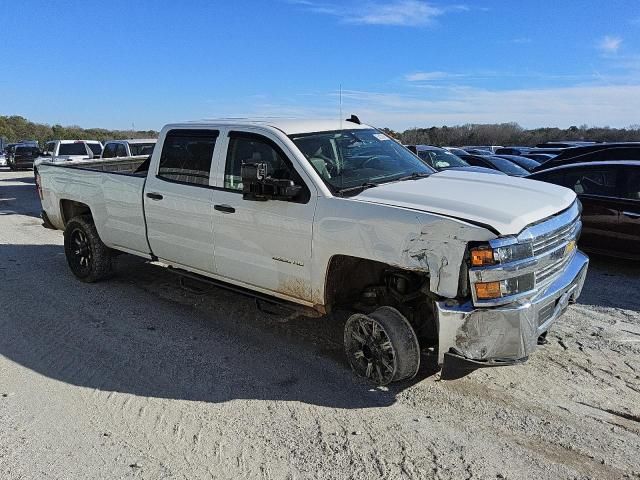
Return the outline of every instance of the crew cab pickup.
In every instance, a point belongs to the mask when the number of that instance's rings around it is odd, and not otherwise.
[[[116,251],[145,257],[180,273],[299,307],[303,312],[320,317],[329,312],[350,312],[344,328],[345,354],[355,373],[382,385],[416,375],[422,355],[443,364],[443,375],[486,366],[507,365],[525,361],[554,322],[581,293],[589,259],[575,247],[581,228],[579,203],[573,191],[555,185],[504,176],[454,171],[436,172],[399,143],[354,117],[346,121],[215,121],[166,125],[151,156],[146,162],[133,158],[40,165],[38,182],[45,226],[64,230],[64,247],[69,268],[82,281],[93,282],[109,276]]]
[[[79,140],[53,140],[46,143],[43,150],[40,155],[35,161],[33,167],[35,172],[41,163],[56,163],[87,159],[93,159],[94,153],[87,141]]]

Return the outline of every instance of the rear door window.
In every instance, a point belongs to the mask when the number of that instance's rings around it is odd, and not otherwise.
[[[167,133],[162,149],[157,177],[165,180],[201,186],[209,185],[209,179],[215,145],[219,134],[218,130],[172,130]]]
[[[616,169],[612,166],[608,168],[587,169],[577,169],[566,173],[565,182],[566,186],[573,189],[578,195],[590,195],[612,197],[616,197]]]
[[[102,155],[102,158],[111,158],[115,157],[116,144],[112,143],[107,143],[104,148]]]
[[[115,156],[118,157],[125,157],[127,156],[127,152],[126,148],[124,144],[118,144],[116,148]]]

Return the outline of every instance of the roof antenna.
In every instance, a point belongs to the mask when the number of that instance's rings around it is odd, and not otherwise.
[[[340,130],[344,129],[343,128],[342,123],[343,114],[342,109],[342,84],[340,84],[339,91],[339,112]]]

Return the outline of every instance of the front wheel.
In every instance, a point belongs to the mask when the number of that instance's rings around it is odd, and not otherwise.
[[[417,374],[420,363],[420,352],[418,340],[414,330],[406,318],[398,311],[392,307],[384,306],[367,315],[358,313],[351,316],[346,323],[344,333],[344,345],[347,358],[352,368],[357,375],[368,379],[379,385],[385,385],[392,382],[411,378]]]
[[[112,255],[110,249],[102,242],[90,217],[81,216],[74,218],[67,223],[64,233],[64,241],[65,253],[69,267],[76,277],[85,282],[90,283],[106,278],[112,271]]]

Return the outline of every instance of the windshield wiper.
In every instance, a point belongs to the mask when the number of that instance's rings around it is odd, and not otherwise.
[[[377,187],[379,185],[376,183],[370,182],[366,182],[362,184],[357,186],[356,186],[338,189],[336,192],[339,196],[344,196],[345,193],[357,192],[358,193],[365,190],[369,188]]]
[[[431,175],[431,173],[424,173],[414,172],[409,175],[398,178],[396,181],[416,180],[418,179],[427,177]]]

